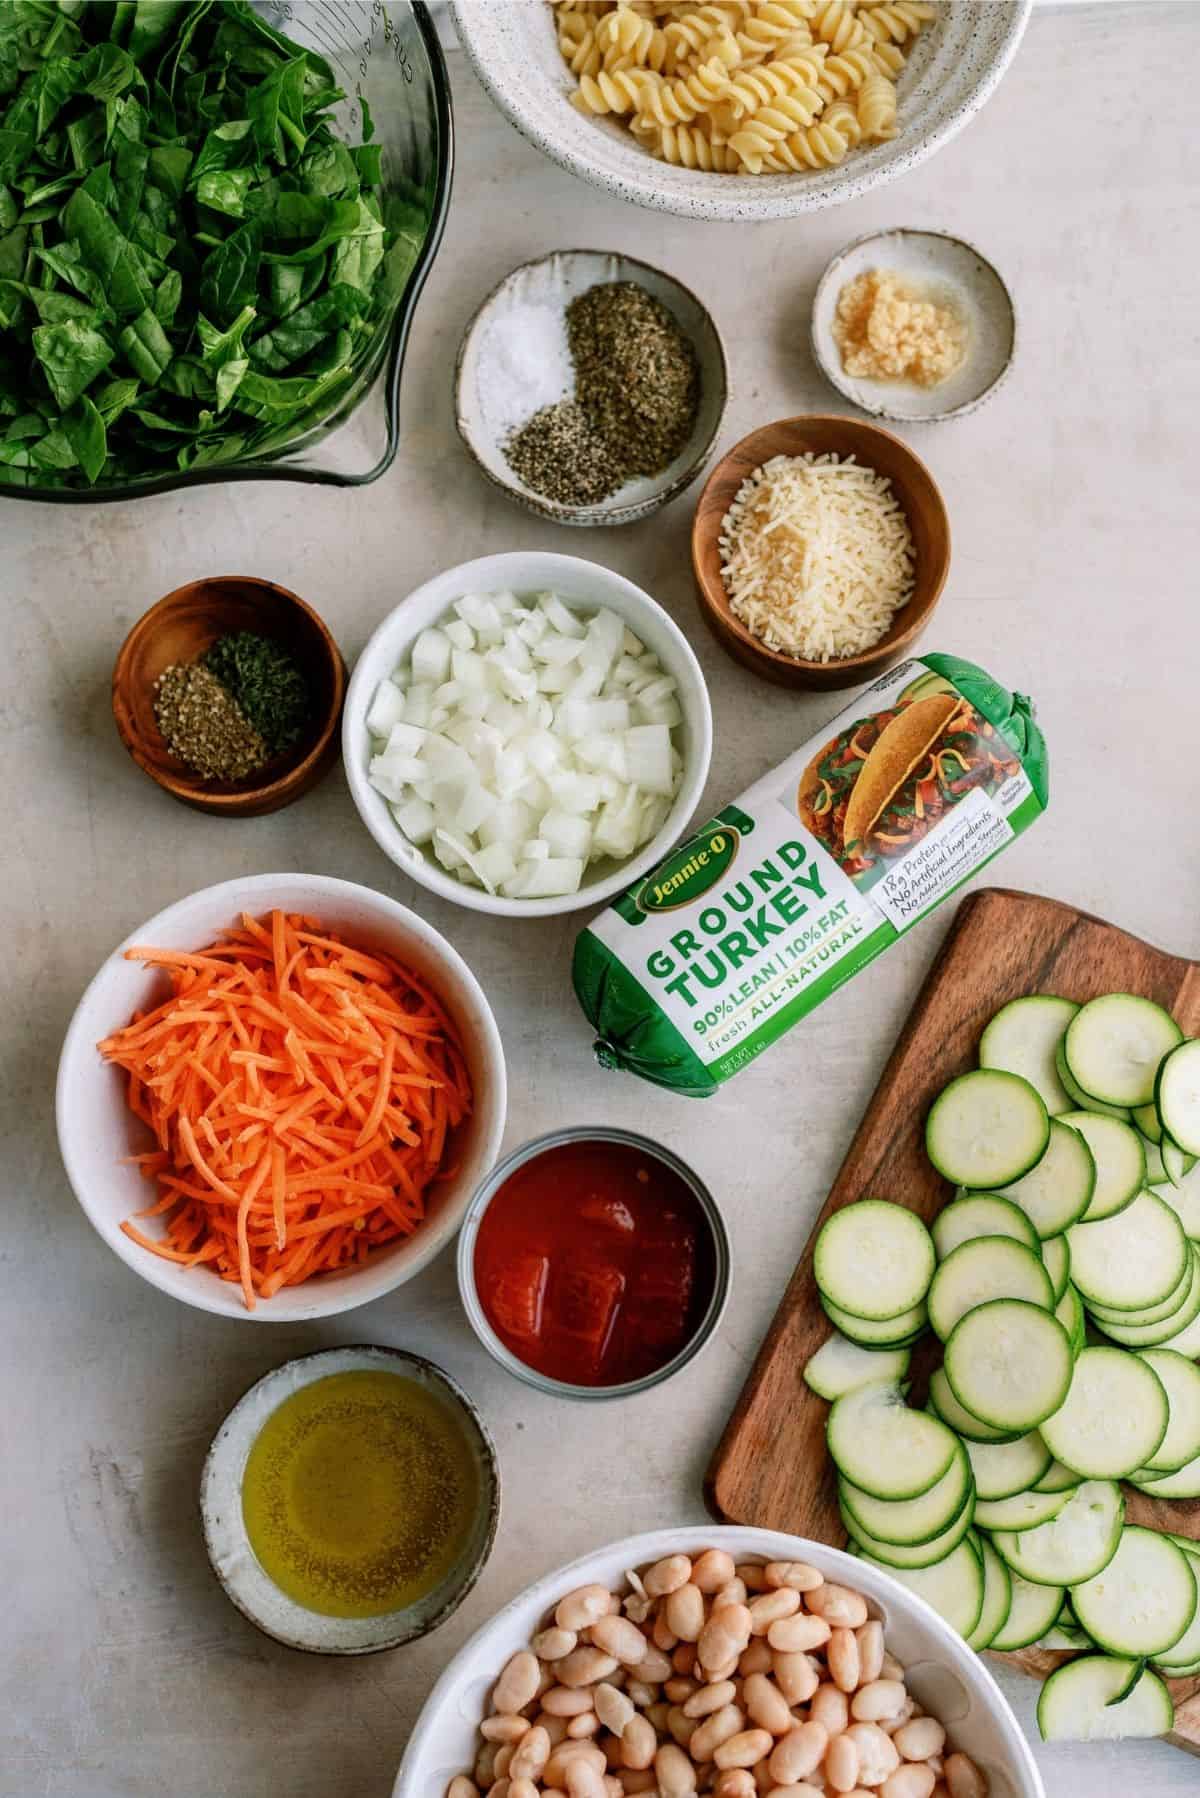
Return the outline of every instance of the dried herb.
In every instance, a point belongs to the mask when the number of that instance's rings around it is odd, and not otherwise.
[[[259,770],[270,757],[262,736],[251,725],[224,685],[202,662],[170,665],[160,676],[155,687],[155,715],[169,750],[192,770],[207,778],[236,781]]]
[[[219,638],[203,656],[203,665],[223,684],[249,723],[262,738],[271,756],[291,747],[301,738],[311,716],[312,707],[308,684],[290,652],[277,643],[254,632],[241,631]]]

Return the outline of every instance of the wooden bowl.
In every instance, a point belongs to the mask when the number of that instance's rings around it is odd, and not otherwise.
[[[925,464],[896,436],[867,421],[835,416],[806,416],[782,420],[763,427],[742,439],[716,464],[700,496],[693,524],[692,554],[701,612],[716,637],[729,654],[755,673],[783,686],[828,690],[861,685],[898,658],[924,629],[941,595],[950,564],[950,526],[941,493]],[[779,454],[797,456],[805,453],[849,455],[888,478],[908,520],[915,548],[915,584],[912,596],[894,617],[883,638],[859,654],[827,662],[807,660],[769,649],[733,615],[722,576],[719,538],[722,522],[742,482],[766,461]]]
[[[278,810],[302,796],[320,780],[337,758],[339,726],[347,682],[346,667],[335,640],[317,613],[295,594],[275,583],[248,576],[226,576],[190,581],[152,606],[133,627],[119,652],[112,678],[112,704],[117,729],[130,755],[149,777],[179,801],[206,812],[233,817],[257,816]],[[302,740],[241,781],[223,781],[199,776],[168,751],[153,708],[155,682],[169,665],[195,661],[220,636],[246,629],[277,641],[291,652],[310,685],[314,716]]]

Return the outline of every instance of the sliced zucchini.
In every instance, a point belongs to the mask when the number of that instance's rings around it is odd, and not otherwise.
[[[1180,1043],[1167,1054],[1158,1070],[1154,1098],[1164,1133],[1188,1155],[1200,1157],[1200,1039]],[[1164,1142],[1164,1163],[1167,1158]]]
[[[935,1100],[926,1121],[925,1144],[930,1161],[951,1182],[977,1191],[1006,1186],[1021,1178],[1041,1159],[1049,1139],[1049,1117],[1040,1095],[1029,1082],[1011,1073],[981,1069],[966,1074],[951,1082]]]
[[[1156,1145],[1161,1141],[1162,1129],[1156,1107],[1153,1102],[1134,1107],[1131,1112],[1131,1121],[1143,1136]]]
[[[1050,1522],[1064,1509],[1071,1495],[1070,1490],[1050,1493],[1029,1490],[995,1501],[979,1501],[976,1506],[976,1521],[979,1527],[990,1532],[1022,1532]]]
[[[1173,1185],[1169,1178],[1163,1159],[1161,1144],[1143,1138],[1143,1143],[1146,1161],[1146,1170],[1145,1183],[1149,1188],[1162,1184]]]
[[[1046,1238],[1041,1245],[1042,1260],[1051,1281],[1055,1307],[1062,1299],[1070,1278],[1070,1252],[1066,1235],[1057,1235]]]
[[[944,1366],[949,1385],[962,1406],[996,1429],[1023,1432],[1033,1429],[1062,1406],[1070,1386],[1074,1357],[1066,1331],[1049,1311],[1022,1300],[998,1299],[972,1310],[957,1324],[946,1346]]]
[[[1062,1085],[1055,1067],[1055,1052],[1079,1006],[1076,1002],[1056,996],[1038,995],[1015,999],[998,1010],[980,1037],[978,1056],[980,1068],[1006,1071],[1022,1077],[1036,1089],[1051,1117],[1072,1108],[1072,1102]]]
[[[1088,1312],[1102,1329],[1109,1323],[1115,1323],[1125,1328],[1139,1328],[1144,1325],[1161,1323],[1174,1318],[1182,1311],[1190,1295],[1193,1272],[1194,1248],[1190,1252],[1182,1277],[1166,1298],[1155,1306],[1134,1310],[1111,1307],[1089,1299]]]
[[[1020,1242],[1040,1257],[1040,1238],[1028,1216],[1011,1200],[989,1193],[973,1193],[964,1188],[954,1202],[944,1207],[933,1224],[931,1233],[939,1260],[943,1260],[964,1242],[986,1236],[1004,1236]]]
[[[1166,1183],[1178,1188],[1196,1164],[1196,1156],[1187,1153],[1165,1134],[1159,1148]]]
[[[864,1531],[843,1503],[841,1507],[842,1520],[848,1532],[863,1553],[893,1568],[913,1569],[929,1567],[943,1561],[958,1545],[971,1527],[971,1505],[969,1501],[948,1527],[931,1540],[906,1545],[883,1541]]]
[[[1101,1647],[1115,1654],[1149,1658],[1171,1649],[1190,1627],[1197,1610],[1197,1586],[1190,1561],[1169,1536],[1140,1527],[1125,1526],[1113,1558],[1100,1573],[1089,1580],[1072,1585],[1072,1605],[1080,1624]]]
[[[1011,1591],[1010,1608],[1005,1623],[992,1639],[990,1646],[994,1652],[1014,1652],[1035,1642],[1053,1626],[1058,1616],[1064,1593],[1061,1587],[1030,1582],[1009,1568]]]
[[[1110,1311],[1139,1311],[1159,1305],[1177,1289],[1187,1273],[1191,1250],[1176,1212],[1153,1194],[1145,1190],[1123,1211],[1102,1221],[1078,1223],[1068,1231],[1072,1281],[1086,1302],[1094,1301]]]
[[[1120,1479],[1149,1464],[1164,1438],[1169,1418],[1168,1395],[1153,1368],[1140,1358],[1112,1346],[1085,1347],[1076,1360],[1070,1390],[1061,1408],[1041,1425],[1042,1436],[1059,1461],[1089,1479]]]
[[[1003,1443],[1015,1440],[1023,1433],[997,1430],[975,1417],[961,1405],[950,1387],[943,1367],[938,1367],[930,1377],[929,1400],[936,1414],[959,1436],[967,1442],[978,1443]]]
[[[1074,1080],[1065,1059],[1064,1046],[1060,1043],[1055,1059],[1056,1071],[1065,1090],[1078,1107],[1099,1115],[1106,1115],[1128,1122],[1133,1118],[1130,1108],[1106,1104],[1094,1098],[1081,1088]]]
[[[827,1446],[840,1474],[861,1490],[877,1498],[908,1499],[927,1491],[945,1475],[960,1448],[955,1436],[938,1418],[907,1406],[902,1389],[892,1381],[870,1383],[846,1394],[834,1402],[827,1424]]]
[[[1039,1648],[1050,1651],[1078,1653],[1096,1646],[1084,1631],[1066,1627],[1060,1623],[1055,1625],[1033,1645]]]
[[[1067,1332],[1074,1356],[1078,1355],[1086,1340],[1086,1321],[1082,1302],[1074,1286],[1069,1284],[1055,1308],[1055,1316]]]
[[[1184,1034],[1172,1016],[1154,1002],[1138,995],[1111,993],[1084,1004],[1068,1024],[1063,1041],[1064,1056],[1073,1079],[1082,1090],[1103,1103],[1127,1107],[1141,1106],[1156,1098],[1155,1078],[1165,1057],[1181,1042]]]
[[[986,1236],[969,1239],[951,1252],[938,1268],[928,1293],[929,1321],[941,1340],[946,1341],[960,1320],[978,1307],[998,1299],[1024,1300],[1049,1312],[1054,1308],[1053,1285],[1038,1255],[1022,1243],[1005,1236]]]
[[[859,1318],[837,1306],[822,1295],[821,1303],[826,1314],[839,1332],[861,1348],[903,1348],[911,1345],[927,1328],[928,1316],[924,1302],[897,1318],[876,1322]]]
[[[1127,1123],[1087,1111],[1075,1111],[1063,1115],[1059,1122],[1077,1131],[1084,1139],[1092,1155],[1095,1166],[1095,1182],[1091,1198],[1081,1221],[1092,1222],[1114,1215],[1131,1203],[1145,1184],[1146,1168],[1144,1145],[1137,1132]]]
[[[1111,1702],[1127,1683],[1135,1662],[1096,1653],[1071,1661],[1053,1671],[1044,1683],[1037,1706],[1038,1727],[1043,1741],[1103,1741],[1157,1737],[1170,1733],[1175,1721],[1174,1705],[1165,1684],[1152,1672],[1144,1669],[1134,1688],[1118,1703]]]
[[[969,1637],[978,1625],[983,1609],[985,1582],[982,1558],[967,1537],[941,1562],[922,1569],[897,1569],[877,1560],[867,1552],[861,1556],[865,1561],[882,1567],[908,1589],[923,1599],[953,1628],[964,1638]]]
[[[1194,1241],[1200,1240],[1200,1176],[1194,1172],[1186,1177],[1182,1184],[1166,1182],[1151,1184],[1156,1194],[1172,1207],[1180,1218],[1186,1234]]]
[[[868,1547],[871,1539],[900,1546],[912,1546],[930,1542],[945,1532],[959,1518],[972,1495],[973,1486],[971,1470],[964,1445],[956,1444],[956,1454],[945,1475],[926,1492],[907,1500],[880,1500],[843,1478],[839,1482],[839,1499],[849,1532]]]
[[[1136,1346],[1156,1346],[1171,1350],[1189,1359],[1200,1360],[1200,1299],[1195,1292],[1189,1301],[1188,1310],[1194,1303],[1198,1306],[1196,1313],[1170,1337],[1152,1345],[1142,1344]],[[1198,1284],[1200,1288],[1200,1250],[1197,1252]]]
[[[1196,1613],[1186,1631],[1170,1648],[1153,1657],[1156,1663],[1171,1677],[1179,1676],[1177,1670],[1187,1669],[1200,1658],[1200,1604],[1198,1604]],[[1189,1562],[1194,1577],[1200,1582],[1200,1557],[1185,1551],[1185,1557]],[[1198,1545],[1192,1544],[1194,1550]]]
[[[1116,1551],[1123,1523],[1124,1503],[1120,1488],[1115,1482],[1087,1481],[1070,1494],[1066,1505],[1050,1522],[1026,1531],[997,1533],[992,1540],[1010,1568],[1037,1584],[1072,1586],[1094,1577],[1104,1569]]]
[[[1140,1356],[1162,1382],[1168,1400],[1169,1418],[1167,1430],[1157,1450],[1145,1459],[1143,1466],[1147,1471],[1169,1473],[1176,1472],[1200,1455],[1200,1366],[1173,1351],[1152,1348],[1141,1351]]]
[[[907,1208],[882,1200],[868,1199],[842,1207],[827,1220],[815,1241],[814,1276],[821,1292],[838,1307],[871,1322],[893,1321],[918,1306],[925,1297],[937,1261],[932,1239],[922,1220]]]
[[[1157,1499],[1174,1500],[1200,1498],[1200,1454],[1180,1469],[1168,1474],[1153,1474],[1148,1470],[1140,1470],[1130,1477],[1130,1483],[1149,1496]]]
[[[866,1348],[835,1332],[810,1358],[802,1374],[806,1384],[821,1397],[831,1402],[859,1386],[881,1380],[901,1381],[908,1369],[911,1354],[909,1349],[877,1350]]]
[[[1003,1633],[1011,1611],[1013,1591],[1013,1579],[1007,1566],[986,1537],[981,1537],[979,1541],[984,1577],[984,1592],[981,1613],[975,1628],[966,1639],[968,1646],[977,1652],[995,1646],[996,1638]]]
[[[1008,1498],[1037,1486],[1039,1480],[1049,1471],[1053,1460],[1050,1449],[1036,1430],[1003,1444],[969,1442],[964,1446],[974,1477],[977,1500],[994,1501]]]
[[[1082,1131],[1071,1127],[1062,1118],[1051,1118],[1047,1149],[1038,1164],[1019,1180],[997,1192],[994,1196],[1008,1198],[1028,1217],[1040,1237],[1051,1237],[1059,1234],[1084,1216],[1093,1202],[1097,1177],[1096,1163],[1089,1143]],[[1066,1116],[1077,1117],[1079,1112],[1069,1112]]]
[[[1096,1326],[1124,1348],[1136,1349],[1164,1346],[1193,1359],[1200,1354],[1200,1251],[1193,1244],[1192,1267],[1184,1302],[1174,1311],[1154,1324],[1133,1324],[1112,1322],[1112,1313],[1094,1313]],[[1189,1333],[1192,1346],[1188,1347]]]
[[[1043,1476],[1035,1485],[1034,1490],[1049,1492],[1070,1491],[1082,1484],[1082,1478],[1073,1469],[1066,1467],[1060,1462],[1054,1461]]]

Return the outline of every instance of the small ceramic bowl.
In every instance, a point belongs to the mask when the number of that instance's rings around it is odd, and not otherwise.
[[[327,626],[305,600],[278,584],[250,576],[224,576],[191,581],[161,599],[138,620],[122,645],[112,676],[112,710],[122,742],[138,766],[172,797],[197,809],[229,817],[259,816],[283,808],[311,789],[330,768],[337,756],[339,727],[347,679],[344,660]],[[155,715],[155,684],[167,666],[195,661],[221,636],[245,629],[273,639],[290,651],[308,681],[313,709],[309,727],[301,741],[241,781],[220,781],[199,776],[169,751]]]
[[[580,558],[538,551],[517,551],[485,557],[447,570],[408,595],[381,621],[357,661],[348,692],[343,725],[343,761],[353,801],[368,831],[385,855],[413,880],[462,906],[503,917],[543,917],[601,905],[655,864],[683,832],[698,803],[707,777],[712,749],[712,714],[705,679],[691,646],[672,618],[643,590],[605,566]],[[540,899],[510,899],[467,884],[445,870],[428,850],[415,846],[400,830],[383,795],[370,782],[368,769],[374,751],[365,720],[379,683],[402,663],[420,632],[444,619],[454,601],[467,594],[509,590],[519,595],[554,590],[571,606],[586,612],[602,607],[615,611],[658,658],[665,672],[674,678],[683,719],[677,739],[684,763],[679,789],[661,831],[626,861],[598,860],[585,869],[581,886],[574,894]]]
[[[945,233],[897,229],[864,236],[847,246],[828,264],[815,294],[811,322],[813,358],[832,385],[856,406],[875,416],[902,422],[939,422],[972,412],[999,389],[1012,366],[1016,345],[1016,316],[1012,295],[995,267],[966,241]],[[839,296],[849,282],[872,269],[900,274],[917,290],[954,303],[966,321],[969,333],[967,355],[959,370],[933,388],[922,388],[910,382],[881,382],[846,375],[832,330]]]
[[[690,1364],[711,1340],[717,1330],[729,1296],[731,1277],[731,1250],[727,1229],[712,1193],[695,1172],[669,1149],[642,1135],[622,1129],[599,1126],[575,1126],[549,1133],[519,1146],[495,1166],[479,1187],[466,1214],[457,1244],[457,1268],[460,1297],[472,1328],[492,1357],[510,1373],[539,1390],[560,1397],[593,1402],[632,1397],[664,1382]],[[475,1277],[475,1249],[483,1217],[496,1194],[514,1173],[543,1154],[571,1143],[624,1145],[665,1167],[688,1187],[707,1228],[706,1262],[711,1268],[711,1297],[692,1335],[672,1358],[646,1376],[621,1384],[602,1386],[579,1385],[552,1378],[521,1360],[493,1329],[480,1298]]]
[[[387,1347],[357,1346],[321,1351],[286,1363],[257,1382],[234,1407],[215,1436],[202,1473],[200,1507],[206,1548],[216,1576],[233,1604],[260,1630],[289,1647],[320,1654],[359,1655],[394,1648],[426,1635],[449,1618],[474,1586],[492,1550],[500,1512],[500,1471],[494,1444],[475,1406],[457,1382],[425,1358]],[[283,1402],[298,1391],[332,1375],[359,1371],[392,1372],[427,1388],[455,1414],[468,1441],[479,1482],[479,1503],[470,1539],[453,1570],[426,1596],[402,1609],[366,1618],[334,1617],[307,1609],[278,1588],[258,1562],[247,1535],[240,1496],[248,1454],[267,1420]]]
[[[70,1184],[93,1227],[119,1259],[151,1285],[192,1307],[257,1324],[294,1324],[337,1315],[392,1292],[423,1269],[455,1235],[476,1188],[499,1152],[506,1112],[506,1073],[503,1049],[491,1009],[475,977],[450,943],[414,912],[370,888],[318,874],[273,873],[236,879],[192,893],[141,925],[105,959],[79,1002],[62,1047],[56,1086],[56,1122],[60,1152]],[[390,953],[424,977],[443,1003],[464,1046],[475,1106],[451,1139],[455,1173],[429,1190],[427,1217],[412,1235],[375,1250],[362,1265],[315,1276],[246,1310],[239,1288],[202,1265],[184,1266],[151,1253],[124,1233],[120,1225],[150,1203],[151,1189],[129,1157],[148,1148],[149,1131],[128,1107],[125,1078],[97,1049],[98,1042],[167,995],[163,973],[126,959],[123,950],[134,944],[194,951],[210,943],[245,912],[260,917],[275,908],[315,917],[350,942]],[[140,1227],[154,1234],[158,1220],[142,1218]]]
[[[950,526],[942,496],[928,468],[903,441],[875,425],[838,416],[807,416],[778,421],[749,434],[721,458],[709,476],[698,503],[692,530],[692,557],[701,613],[722,646],[742,665],[775,683],[789,687],[829,690],[861,685],[897,659],[912,643],[931,618],[945,583],[950,563]],[[745,478],[776,455],[798,456],[808,453],[850,456],[887,477],[907,517],[915,548],[915,590],[877,644],[854,655],[826,662],[812,661],[771,650],[733,614],[722,576],[719,540],[723,519]]]
[[[576,250],[556,252],[518,267],[495,288],[475,314],[463,338],[457,362],[455,400],[457,428],[468,451],[490,481],[527,509],[556,522],[581,527],[630,524],[647,517],[685,489],[700,472],[715,443],[728,396],[728,374],[723,344],[711,316],[694,294],[671,276],[637,259],[609,252]],[[520,311],[527,312],[530,350],[544,367],[565,358],[565,330],[561,318],[571,301],[594,285],[628,281],[639,284],[669,310],[694,347],[700,372],[700,399],[693,431],[679,455],[655,477],[636,477],[606,499],[590,506],[571,507],[540,495],[521,481],[505,458],[504,445],[513,430],[544,405],[570,396],[571,384],[536,392],[527,414],[516,420],[504,413],[502,397],[513,376],[503,370],[502,335],[508,322]]]

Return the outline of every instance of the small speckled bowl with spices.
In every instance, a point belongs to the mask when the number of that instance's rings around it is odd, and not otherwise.
[[[250,576],[223,576],[190,581],[158,601],[136,623],[119,651],[112,679],[112,710],[120,738],[136,764],[169,795],[196,809],[231,817],[258,816],[283,808],[306,793],[324,776],[337,758],[340,721],[347,681],[345,664],[333,636],[316,612],[299,596],[278,584]],[[308,717],[297,741],[240,778],[224,780],[199,774],[172,751],[163,734],[156,705],[165,670],[197,663],[219,640],[244,632],[252,633],[285,650],[304,679],[309,697]]]
[[[630,524],[648,517],[694,481],[712,452],[728,398],[728,373],[724,347],[713,318],[697,297],[670,275],[639,260],[607,251],[563,250],[517,267],[489,294],[466,329],[456,365],[455,420],[465,447],[487,478],[517,503],[557,523],[585,527]],[[504,453],[513,434],[541,408],[572,396],[572,373],[566,351],[564,317],[571,303],[590,289],[620,282],[635,284],[666,308],[694,350],[699,378],[698,400],[690,434],[676,456],[658,474],[634,476],[604,499],[576,506],[539,493],[518,476]],[[517,402],[522,369],[529,370],[529,403],[526,411]]]

